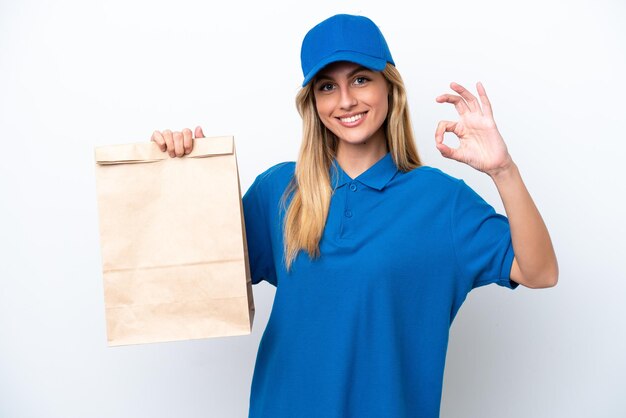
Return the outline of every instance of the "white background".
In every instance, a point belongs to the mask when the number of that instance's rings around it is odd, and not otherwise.
[[[450,80],[475,90],[476,81],[484,82],[500,129],[551,232],[561,267],[560,283],[553,289],[510,291],[494,285],[472,291],[451,328],[441,417],[621,417],[626,409],[626,310],[624,196],[626,33],[626,5],[621,1],[438,1],[403,3],[395,1],[219,2],[0,0],[0,417],[245,417],[256,350],[271,308],[275,289],[265,282],[254,287],[257,312],[252,336],[107,348],[98,231],[93,149],[97,145],[147,141],[154,129],[203,126],[207,135],[235,134],[244,192],[256,175],[277,162],[296,159],[300,138],[300,121],[293,102],[300,83],[299,48],[306,30],[323,19],[339,12],[368,15],[381,27],[407,85],[418,145],[424,161],[466,181],[501,212],[496,189],[486,176],[437,155],[432,137],[438,120],[455,118],[453,106],[435,103],[435,96],[449,91]]]

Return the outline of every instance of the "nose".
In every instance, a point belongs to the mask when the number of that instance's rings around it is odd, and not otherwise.
[[[343,109],[350,109],[357,105],[357,100],[355,96],[348,86],[345,85],[340,88],[340,107]]]

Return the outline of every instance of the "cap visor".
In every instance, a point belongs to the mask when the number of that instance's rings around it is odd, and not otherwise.
[[[322,60],[309,71],[306,75],[302,84],[302,87],[306,86],[315,76],[321,69],[330,64],[335,62],[344,61],[352,62],[363,66],[374,71],[383,71],[387,62],[383,59],[372,57],[371,56],[349,51],[338,51]]]

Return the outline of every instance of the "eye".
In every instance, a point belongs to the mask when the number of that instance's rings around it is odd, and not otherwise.
[[[364,76],[357,76],[354,80],[353,84],[358,85],[362,85],[368,82],[369,80],[370,79]]]
[[[331,83],[327,82],[323,82],[318,85],[318,90],[324,92],[328,92],[333,90],[334,89],[334,85]]]

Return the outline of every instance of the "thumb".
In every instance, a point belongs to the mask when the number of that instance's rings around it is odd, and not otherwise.
[[[203,132],[201,127],[200,126],[196,126],[194,134],[195,138],[204,138],[205,136]]]
[[[436,147],[439,151],[443,157],[450,159],[457,160],[455,161],[460,161],[462,160],[462,156],[460,150],[457,148],[452,148],[443,143],[438,143],[437,142]]]

